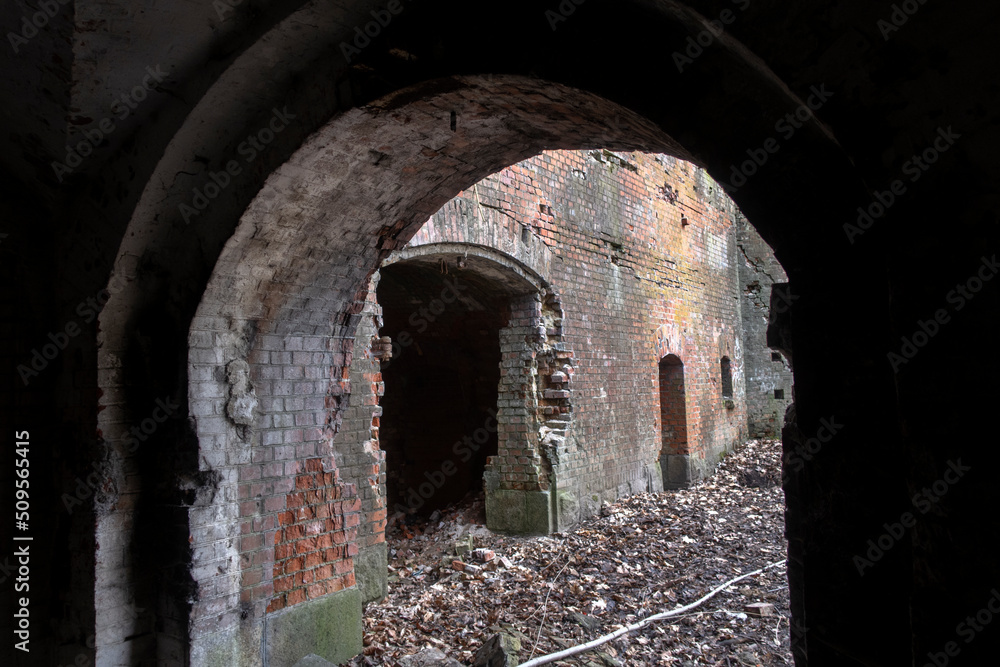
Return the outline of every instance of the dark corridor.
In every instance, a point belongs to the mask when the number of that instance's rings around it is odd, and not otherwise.
[[[456,268],[454,260],[440,260],[437,264],[402,262],[382,268],[377,294],[385,318],[382,333],[393,340],[393,356],[382,368],[385,390],[380,443],[386,453],[387,491],[391,515],[402,511],[421,516],[460,500],[470,492],[480,493],[487,458],[497,453],[496,413],[500,372],[499,330],[509,322],[509,297],[492,292],[483,279]]]

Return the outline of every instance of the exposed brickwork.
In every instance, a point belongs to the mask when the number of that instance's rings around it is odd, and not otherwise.
[[[362,549],[384,542],[386,519],[385,476],[383,469],[385,455],[379,444],[379,432],[381,409],[378,404],[384,390],[378,359],[373,348],[381,325],[381,310],[375,299],[374,283],[367,295],[358,326],[349,365],[349,380],[351,384],[351,393],[341,414],[342,422],[333,443],[340,475],[345,479],[354,480],[362,509],[362,518],[357,534],[357,546]]]
[[[540,291],[512,301],[509,322],[501,331],[501,382],[498,409],[499,452],[488,464],[503,489],[559,493],[561,525],[597,509],[601,500],[662,485],[664,479],[654,472],[664,453],[659,398],[659,360],[672,353],[684,361],[688,449],[678,450],[685,480],[701,476],[746,433],[741,328],[733,206],[700,169],[666,156],[556,151],[517,164],[476,184],[430,218],[408,247],[469,242],[498,251]],[[206,636],[235,623],[240,603],[256,615],[292,606],[354,581],[352,555],[383,543],[386,518],[384,455],[379,446],[381,375],[372,347],[382,320],[372,284],[362,289],[328,293],[315,307],[341,309],[331,328],[309,314],[310,299],[286,304],[290,320],[248,319],[240,326],[227,319],[223,298],[206,300],[190,334],[191,412],[197,423],[203,464],[219,475],[215,503],[191,509],[191,533],[198,564],[193,573],[200,594],[191,615],[195,636]],[[340,525],[332,514],[326,534],[342,571],[316,572],[287,551],[290,539],[316,517],[294,515],[295,485],[314,460],[350,484],[315,502],[350,499],[353,508]],[[721,357],[733,359],[734,409],[725,407],[719,373]],[[401,245],[393,239],[404,227],[396,223],[377,232],[383,252]],[[248,386],[237,388],[231,373],[240,360],[246,361]],[[257,402],[246,422],[230,408],[241,400]],[[261,316],[270,312],[264,302],[248,312]],[[361,260],[343,272],[360,275]],[[224,527],[238,521],[238,534]]]
[[[190,509],[190,542],[197,565],[192,574],[198,585],[198,598],[190,616],[194,634],[207,636],[228,627],[247,611],[257,615],[305,601],[354,583],[351,558],[356,552],[361,507],[356,485],[338,482],[332,443],[340,427],[351,385],[349,370],[353,357],[354,339],[345,335],[348,326],[357,328],[365,303],[363,299],[350,306],[331,336],[263,334],[251,321],[237,335],[223,318],[204,317],[196,321],[197,330],[190,335],[191,412],[201,436],[201,460],[218,474],[217,491]],[[309,567],[290,558],[287,550],[298,532],[307,528],[319,532],[294,545],[296,551],[322,543],[308,553]],[[316,561],[337,556],[339,572],[313,571]],[[232,371],[245,363],[249,380],[239,391]],[[237,398],[249,400],[246,414],[239,413]]]
[[[501,361],[501,378],[498,399],[498,455],[489,460],[487,471],[496,474],[501,488],[517,490],[548,490],[550,486],[551,461],[544,460],[540,444],[539,429],[547,416],[569,410],[568,399],[563,406],[551,405],[555,401],[545,400],[544,390],[540,389],[539,365],[546,341],[542,316],[542,304],[537,295],[529,295],[512,304],[509,324],[500,331]]]
[[[681,150],[654,125],[613,104],[545,82],[512,85],[496,78],[470,99],[457,90],[432,103],[350,111],[336,118],[307,140],[302,125],[281,134],[254,164],[270,180],[233,184],[188,228],[175,207],[190,199],[192,186],[202,187],[202,172],[178,189],[166,224],[158,229],[189,249],[162,238],[158,252],[190,258],[192,263],[168,262],[160,272],[140,269],[142,251],[122,246],[117,274],[123,281],[101,314],[98,348],[102,410],[96,424],[108,440],[105,451],[121,452],[120,433],[145,416],[125,386],[114,383],[136,339],[155,341],[162,354],[160,370],[136,369],[136,386],[162,387],[160,396],[173,395],[177,378],[185,377],[189,430],[179,440],[157,433],[165,452],[182,440],[190,447],[183,458],[138,472],[137,462],[127,453],[111,487],[116,491],[97,515],[98,548],[103,555],[95,564],[94,595],[119,610],[141,590],[133,583],[141,578],[159,589],[159,559],[123,562],[121,546],[136,538],[134,507],[154,489],[182,485],[188,525],[176,521],[174,543],[186,570],[178,588],[155,593],[184,607],[176,617],[187,620],[155,639],[164,645],[177,637],[191,643],[190,656],[203,657],[211,646],[251,631],[244,618],[262,619],[272,594],[268,572],[274,553],[265,524],[283,510],[290,481],[306,459],[321,457],[327,470],[335,469],[338,431],[350,405],[354,336],[363,318],[368,280],[383,258],[399,247],[462,186],[533,153],[555,134],[564,135],[557,145],[604,144]],[[103,656],[128,655],[154,618],[129,619],[115,611],[96,619]],[[525,143],[523,126],[508,127],[491,106],[498,92],[521,96],[530,88],[554,103],[541,115],[537,96],[517,102],[517,113],[540,129]],[[244,362],[251,389],[236,397],[227,377],[234,362]],[[179,284],[202,284],[210,276],[180,308],[163,308]],[[378,509],[372,509],[358,534],[375,536]],[[179,276],[203,259],[207,247],[213,257],[190,280]],[[456,131],[436,121],[456,110],[462,121]],[[208,241],[201,237],[224,219],[230,230]],[[366,194],[341,206],[331,204],[348,190]],[[187,360],[184,374],[165,370],[172,358]],[[230,402],[244,404],[237,422],[229,413]],[[621,120],[614,129],[604,127],[608,116]],[[165,311],[178,318],[167,325],[161,319]],[[148,321],[148,328],[136,333],[137,320]],[[155,501],[176,508],[175,498]],[[392,156],[373,164],[372,155]],[[371,486],[357,483],[359,495]],[[149,308],[150,318],[134,315]],[[249,520],[251,534],[240,532]]]
[[[700,169],[670,157],[600,151],[573,152],[555,151],[524,161],[482,181],[442,208],[410,241],[408,249],[456,242],[496,248],[536,273],[549,285],[551,303],[534,294],[514,304],[509,325],[501,330],[502,373],[499,401],[500,448],[489,469],[498,475],[501,489],[548,490],[554,471],[560,492],[568,491],[593,510],[591,496],[606,498],[650,488],[650,470],[663,453],[658,361],[674,354],[684,365],[686,403],[669,428],[675,431],[682,422],[687,433],[669,453],[683,456],[682,480],[696,478],[711,470],[719,455],[747,434],[735,219],[738,210]],[[721,359],[732,359],[733,401],[722,396]]]
[[[325,472],[320,458],[306,460],[305,473],[295,476],[295,489],[286,496],[286,511],[278,515],[278,529],[274,531],[273,594],[266,609],[271,612],[353,586],[355,582],[352,557],[358,554],[357,533],[361,518],[361,500],[355,497],[353,485],[340,484],[338,471]],[[244,572],[244,585],[252,583]],[[255,535],[247,538],[252,542],[259,538]]]
[[[982,472],[997,469],[993,420],[997,291],[987,291],[903,372],[894,375],[884,359],[892,344],[935,309],[981,254],[996,251],[995,89],[970,83],[969,75],[996,61],[997,4],[924,3],[918,16],[887,36],[886,7],[862,2],[824,12],[811,3],[753,3],[721,41],[680,72],[672,56],[731,3],[589,3],[554,33],[537,4],[415,3],[349,67],[338,46],[384,2],[225,3],[233,12],[175,3],[67,3],[2,68],[12,104],[5,106],[6,201],[25,199],[2,244],[6,283],[18,286],[10,328],[11,368],[76,315],[77,305],[124,275],[128,283],[30,388],[15,382],[6,414],[52,451],[51,462],[32,473],[33,517],[62,515],[57,498],[98,462],[119,461],[98,498],[36,536],[32,570],[56,575],[32,580],[32,616],[51,620],[35,626],[32,656],[39,664],[203,663],[202,620],[221,617],[216,627],[245,628],[257,664],[263,618],[240,621],[238,467],[258,443],[224,421],[227,386],[214,374],[242,354],[188,364],[188,330],[226,338],[252,320],[279,336],[337,336],[357,288],[377,263],[376,233],[402,219],[418,225],[443,202],[484,175],[546,147],[614,146],[626,134],[632,149],[671,152],[648,128],[673,135],[718,178],[728,179],[818,85],[835,95],[737,191],[738,201],[782,259],[799,298],[787,329],[796,336],[796,416],[790,423],[808,439],[831,413],[848,426],[787,488],[790,585],[798,665],[915,661],[954,639],[952,621],[977,610],[1000,574],[993,543],[997,530],[981,512],[994,499],[991,475],[982,474],[928,515],[909,541],[860,580],[850,562],[855,549],[900,512],[908,490],[930,483],[951,458],[973,456]],[[166,87],[143,102],[65,183],[49,167],[109,114],[108,102],[158,62],[172,72]],[[901,165],[950,122],[964,137],[854,244],[842,229],[900,174]],[[237,151],[277,104],[299,117],[189,226],[177,212]],[[146,446],[164,456],[128,455],[121,435],[145,418],[149,397],[187,396],[189,380],[206,393],[217,390],[222,409],[181,415],[179,428],[159,430]],[[512,74],[512,85],[456,94],[451,73],[475,71]],[[20,0],[4,5],[12,39],[41,8]],[[961,650],[968,664],[992,664],[995,643],[985,636]],[[365,132],[344,132],[339,120],[366,106],[380,113]],[[337,159],[318,165],[292,153],[315,131],[320,140],[303,150],[314,157],[330,146]],[[278,214],[241,216],[259,192]],[[932,58],[939,67],[901,67],[900,53]],[[624,129],[615,102],[650,120]],[[610,34],[628,36],[628,50],[599,48]],[[559,95],[558,81],[598,94]],[[214,601],[208,608],[187,614],[190,599]],[[449,112],[456,112],[456,143],[448,142]],[[206,321],[191,317],[204,295]],[[684,342],[679,332],[663,331],[663,339]],[[400,90],[390,105],[373,99]],[[159,603],[172,596],[178,615]],[[789,436],[789,456],[803,443]],[[513,34],[525,48],[506,49]],[[261,420],[283,412],[272,405]]]

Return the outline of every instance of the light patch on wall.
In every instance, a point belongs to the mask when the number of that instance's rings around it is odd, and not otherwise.
[[[709,263],[712,268],[720,269],[724,269],[728,268],[728,242],[726,237],[714,234],[710,232],[706,231],[705,236],[706,247]]]

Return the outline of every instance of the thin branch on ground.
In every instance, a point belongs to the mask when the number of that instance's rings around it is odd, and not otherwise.
[[[651,616],[587,643],[555,653],[529,660],[521,665],[521,667],[535,667],[550,663],[589,651],[631,632],[641,629],[653,622],[678,615],[697,607],[732,585],[747,578],[758,575],[771,568],[786,564],[785,559],[735,578],[717,587],[701,598],[692,603],[667,612],[664,612]]]
[[[542,606],[543,613],[531,654],[529,659],[533,656],[538,644],[542,630],[543,629],[547,612],[547,606],[549,598],[549,595],[554,587],[555,583],[569,564],[570,560],[569,558],[553,579],[550,585]]]

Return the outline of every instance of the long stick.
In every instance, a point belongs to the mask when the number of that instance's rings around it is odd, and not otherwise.
[[[719,586],[701,598],[690,604],[676,609],[654,615],[587,643],[555,653],[538,657],[521,664],[521,667],[533,667],[546,664],[592,650],[621,636],[642,628],[655,621],[678,615],[697,607],[728,587],[740,581],[759,574],[769,569],[786,563],[786,560],[781,560],[754,571],[735,578]]]
[[[551,591],[554,587],[555,582],[570,563],[568,559],[552,581],[552,585],[549,589],[547,593],[542,607],[543,613],[531,654],[529,655],[529,659],[533,656],[538,644],[547,613],[547,604]]]

